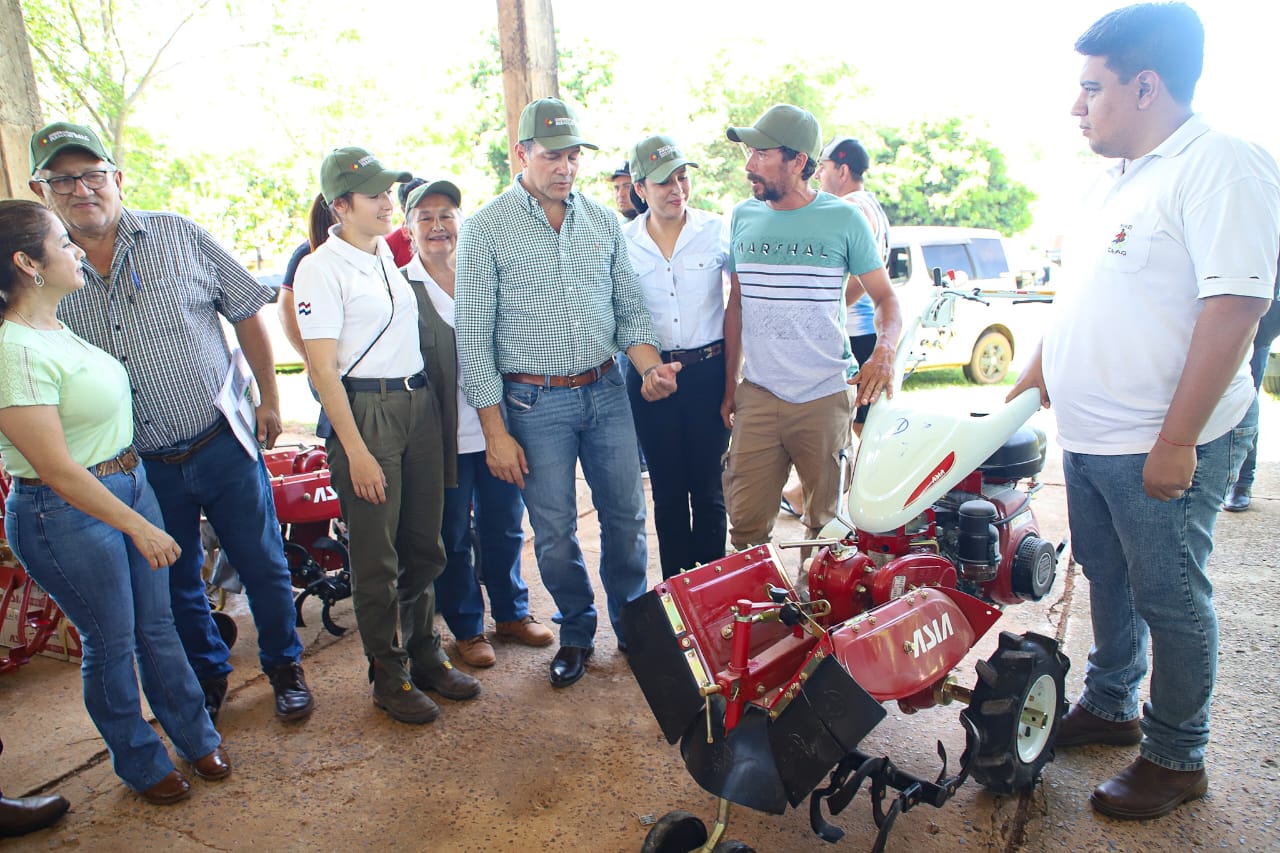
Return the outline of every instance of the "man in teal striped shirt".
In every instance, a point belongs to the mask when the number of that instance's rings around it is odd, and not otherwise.
[[[754,197],[735,207],[731,228],[731,291],[725,317],[726,391],[721,413],[733,431],[724,479],[732,545],[739,549],[769,541],[789,467],[794,464],[803,484],[804,522],[811,536],[833,518],[838,498],[838,453],[850,443],[850,425],[856,403],[869,404],[890,390],[894,358],[901,327],[898,304],[866,218],[854,206],[826,192],[815,192],[808,184],[817,167],[821,138],[818,122],[808,111],[790,105],[775,105],[753,127],[729,128],[726,136],[747,148],[746,172]],[[855,373],[845,329],[847,307],[865,291],[874,303],[878,342],[863,367]],[[858,385],[856,402],[847,386]]]

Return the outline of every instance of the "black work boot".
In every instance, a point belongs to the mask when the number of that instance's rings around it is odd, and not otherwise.
[[[204,704],[212,722],[216,724],[218,715],[224,702],[228,689],[228,679],[225,675],[211,679],[201,680],[200,684],[205,698]]]

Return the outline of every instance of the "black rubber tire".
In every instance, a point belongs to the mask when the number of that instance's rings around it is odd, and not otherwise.
[[[655,823],[646,836],[641,853],[687,853],[705,844],[708,836],[705,824],[701,819],[686,811],[677,810],[666,814]]]
[[[991,330],[982,334],[974,346],[969,364],[963,367],[963,373],[970,382],[981,385],[990,385],[997,384],[1005,378],[1013,355],[1013,348],[1011,342],[1002,332]]]
[[[222,640],[229,649],[233,647],[238,637],[238,627],[233,617],[224,611],[211,611],[211,615]]]
[[[754,849],[743,842],[735,840],[725,840],[716,844],[710,853],[755,853]]]
[[[1023,635],[1001,632],[997,651],[988,659],[977,665],[979,680],[973,691],[971,703],[962,713],[979,732],[978,754],[972,757],[967,748],[961,762],[969,765],[972,777],[991,791],[1007,794],[1027,790],[1037,782],[1045,765],[1054,758],[1054,743],[1068,705],[1064,690],[1064,680],[1070,664],[1055,640],[1032,632]],[[1024,722],[1024,716],[1042,715],[1047,718],[1043,727]]]

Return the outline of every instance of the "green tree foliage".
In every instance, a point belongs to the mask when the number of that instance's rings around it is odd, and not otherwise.
[[[971,133],[957,117],[934,123],[920,122],[905,129],[881,128],[881,144],[872,152],[874,165],[869,179],[891,222],[904,225],[936,225],[993,228],[1008,236],[1025,230],[1032,222],[1030,206],[1036,195],[1025,185],[1008,177],[1004,155],[990,142]]]
[[[690,139],[701,140],[685,144],[690,156],[700,167],[696,174],[697,188],[693,203],[711,210],[726,210],[749,196],[750,188],[745,178],[745,155],[742,146],[727,139],[725,128],[752,125],[772,104],[789,103],[807,109],[817,118],[825,133],[833,118],[833,105],[854,99],[863,91],[855,82],[855,71],[846,63],[814,68],[802,68],[789,63],[765,76],[739,72],[729,51],[723,51],[712,66],[711,75],[700,95],[701,104],[690,118],[699,131]]]
[[[484,52],[463,71],[455,75],[450,90],[452,94],[469,96],[472,105],[461,123],[454,126],[447,134],[454,165],[467,164],[482,169],[493,181],[488,195],[496,195],[508,187],[511,174],[504,103],[501,54],[496,29],[486,37]],[[560,47],[558,73],[562,97],[587,114],[613,83],[612,65],[617,55],[609,51],[596,49],[590,42],[584,42],[580,47]]]
[[[102,0],[81,3],[74,0],[25,0],[22,6],[40,89],[45,99],[60,115],[85,115],[120,162],[128,161],[132,141],[127,132],[133,111],[164,68],[167,53],[178,35],[214,1],[204,0],[188,5],[172,21],[169,14],[149,16],[142,7]],[[160,32],[155,31],[159,18],[165,21]]]

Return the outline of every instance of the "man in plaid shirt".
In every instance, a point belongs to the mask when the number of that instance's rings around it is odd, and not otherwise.
[[[650,402],[672,394],[680,364],[664,364],[617,221],[612,211],[572,190],[582,148],[597,148],[580,137],[576,114],[558,99],[539,99],[527,105],[520,117],[517,152],[523,170],[511,187],[464,223],[457,246],[457,333],[468,402],[479,410],[491,473],[522,488],[535,536],[535,550],[543,582],[557,604],[561,646],[550,665],[551,685],[564,688],[581,678],[593,649],[597,620],[593,593],[577,538],[576,469],[580,460],[601,525],[601,576],[620,650],[627,650],[620,622],[621,607],[645,592],[647,558],[645,515],[636,440],[623,376],[614,359],[624,349],[643,379],[642,394]]]

